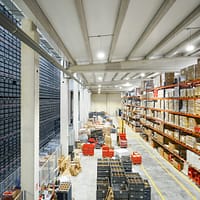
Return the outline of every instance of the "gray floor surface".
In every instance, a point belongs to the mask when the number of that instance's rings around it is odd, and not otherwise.
[[[135,151],[139,152],[142,156],[142,165],[133,165],[133,172],[139,172],[142,177],[149,180],[152,190],[151,194],[152,200],[200,200],[200,188],[199,188],[181,172],[178,171],[162,157],[159,154],[159,153],[140,137],[138,133],[134,133],[128,126],[126,129],[128,140],[128,149],[121,149],[116,146],[116,135],[112,133],[113,143],[115,147],[116,154],[122,152],[122,155]],[[72,185],[73,196],[74,200],[96,200],[96,173],[97,158],[101,158],[101,150],[97,149],[96,148],[94,156],[86,156],[80,155],[81,159],[82,171],[79,175],[75,177],[71,177]]]

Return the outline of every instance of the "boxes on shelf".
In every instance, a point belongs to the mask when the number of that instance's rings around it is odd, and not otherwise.
[[[164,72],[166,73],[162,73],[161,76],[161,86],[170,85],[174,83],[174,72]]]
[[[200,115],[200,99],[196,99],[195,102],[195,114]]]
[[[200,79],[200,64],[196,64],[198,65],[195,65],[195,79]]]
[[[182,135],[180,135],[180,141],[184,143],[186,143],[186,136]]]
[[[174,133],[174,138],[178,140],[179,140],[179,130],[175,130]]]
[[[157,134],[157,141],[161,143],[162,145],[164,142],[164,137],[161,135]]]
[[[169,142],[169,149],[172,151],[176,149],[177,145],[173,143]]]
[[[192,66],[186,67],[188,68],[187,71],[187,80],[190,80],[188,81],[193,80],[195,79],[195,65],[190,65]]]
[[[187,67],[182,69],[181,68],[180,75],[180,81],[186,81],[188,77],[187,74],[188,76],[188,68]]]
[[[169,160],[169,154],[166,152],[164,152],[164,156],[163,157],[167,160]]]
[[[164,149],[162,147],[158,147],[158,151],[161,156],[163,157],[164,155]]]
[[[195,96],[199,96],[200,94],[200,86],[197,86],[194,88],[195,92]],[[199,77],[199,79],[200,79],[200,78]]]
[[[190,147],[194,148],[194,147],[196,143],[196,138],[192,136],[188,135],[186,137],[186,145],[190,146]]]
[[[192,130],[194,130],[194,127],[197,125],[196,122],[195,118],[188,118],[188,128]]]

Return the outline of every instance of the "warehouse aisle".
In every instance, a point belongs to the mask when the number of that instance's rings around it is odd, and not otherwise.
[[[112,134],[113,145],[115,146],[115,152],[123,152],[122,153],[137,151],[142,154],[142,165],[133,165],[133,171],[140,173],[143,178],[148,179],[151,185],[152,190],[151,194],[152,200],[200,200],[200,189],[183,174],[177,170],[163,158],[160,155],[156,150],[152,148],[140,137],[138,133],[134,133],[129,127],[126,127],[127,136],[128,140],[128,149],[120,149],[116,144],[116,135]],[[101,150],[96,148],[94,156],[83,156],[81,152],[80,154],[82,170],[80,174],[76,177],[71,177],[72,185],[72,191],[74,200],[96,200],[96,190],[97,158],[101,158]]]
[[[134,165],[133,170],[140,172],[143,178],[147,178],[150,182],[152,187],[152,200],[162,199],[169,200],[174,200],[172,199],[181,200],[196,200],[200,199],[200,189],[192,182],[188,178],[188,177],[178,171],[170,164],[163,158],[160,155],[156,150],[150,147],[148,143],[147,143],[140,137],[138,133],[134,133],[127,125],[126,129],[129,147],[128,148],[130,152],[135,151],[141,153],[143,161],[141,165]]]

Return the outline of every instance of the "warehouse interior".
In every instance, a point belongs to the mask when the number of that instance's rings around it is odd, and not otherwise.
[[[100,200],[127,199],[163,200],[182,199],[199,199],[200,195],[200,61],[200,0],[58,0],[0,0],[0,199],[30,200],[47,199],[87,200],[92,199]],[[131,169],[126,170],[125,162],[131,163]],[[139,185],[131,183],[138,180],[143,183]],[[116,172],[124,176],[113,176]]]

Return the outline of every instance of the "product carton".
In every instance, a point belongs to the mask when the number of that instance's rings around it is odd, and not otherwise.
[[[188,72],[188,68],[183,68],[182,70],[181,68],[180,75],[180,81],[183,82],[181,81],[186,81],[187,79]]]
[[[169,85],[173,84],[174,82],[174,72],[165,72],[167,73],[162,73],[161,76],[161,84],[162,86]]]
[[[195,65],[192,65],[188,67],[187,81],[188,80],[191,81],[189,80],[194,80],[195,78]]]

